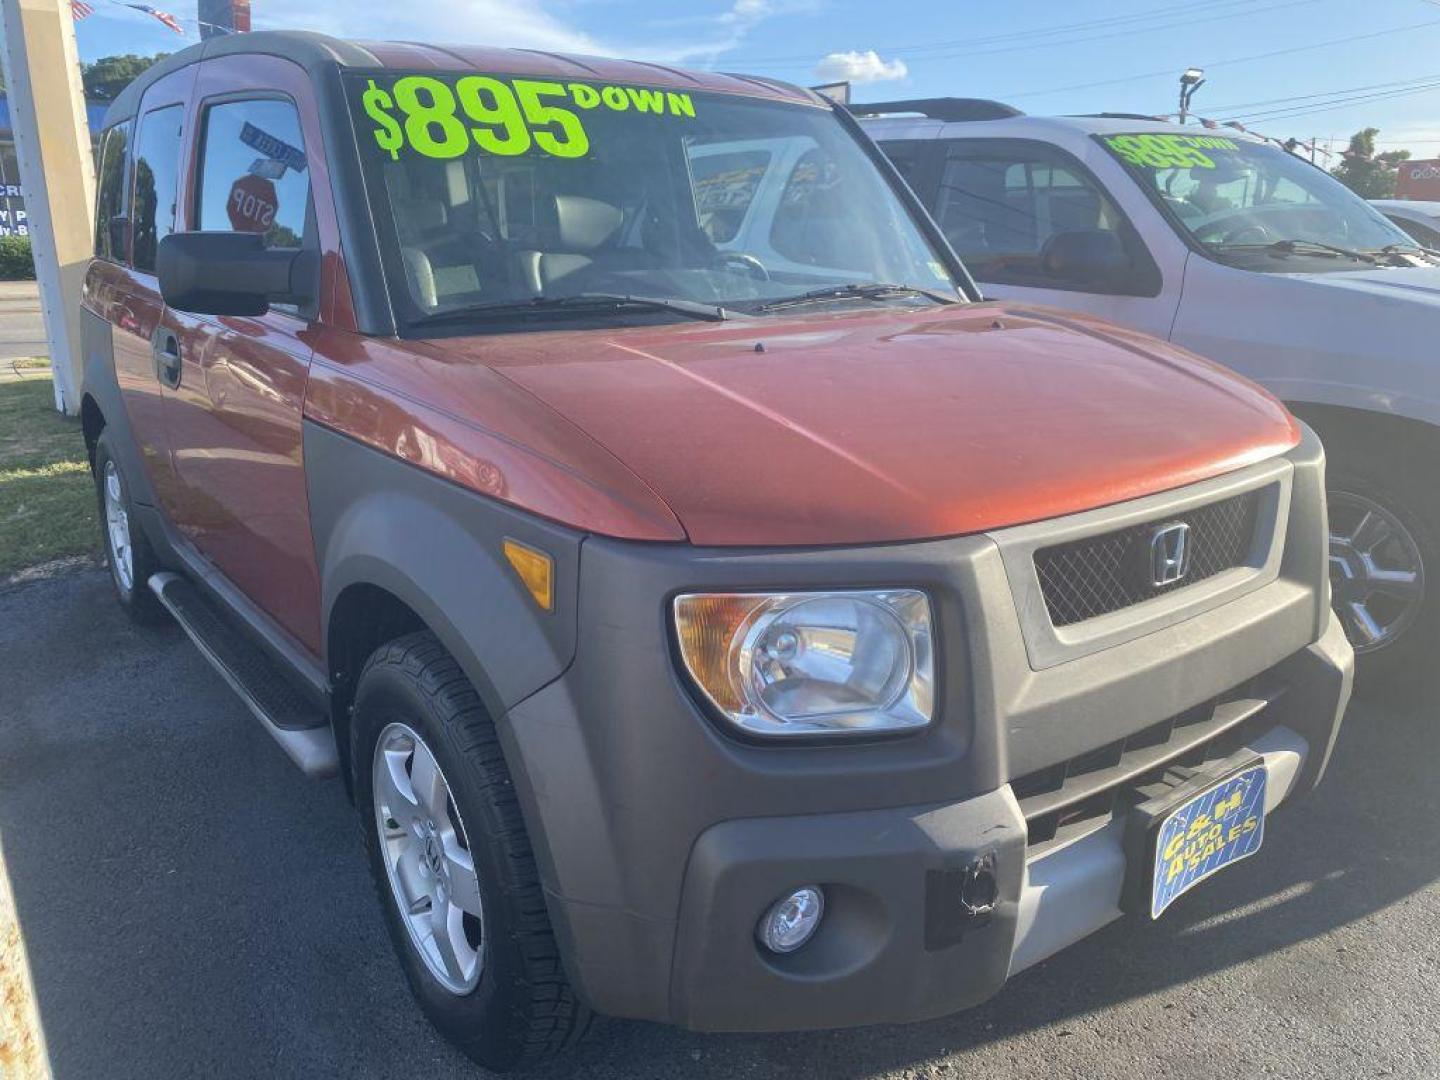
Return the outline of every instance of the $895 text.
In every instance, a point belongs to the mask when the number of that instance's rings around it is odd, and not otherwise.
[[[560,158],[580,158],[588,152],[591,140],[576,108],[695,117],[690,95],[635,87],[604,86],[525,79],[504,80],[488,75],[468,75],[449,81],[429,76],[407,76],[397,79],[388,91],[371,78],[361,97],[362,108],[376,125],[372,132],[378,146],[396,160],[404,147],[425,157],[447,159],[462,156],[474,146],[484,153],[513,157],[536,150]]]

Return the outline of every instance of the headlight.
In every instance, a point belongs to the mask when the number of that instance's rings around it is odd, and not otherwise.
[[[916,589],[814,593],[681,595],[674,601],[674,616],[682,660],[697,686],[728,721],[746,733],[765,736],[859,735],[924,728],[934,717],[934,674],[932,624],[929,599]]]

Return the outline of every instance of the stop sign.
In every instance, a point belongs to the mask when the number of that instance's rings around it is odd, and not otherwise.
[[[265,232],[272,226],[278,205],[278,199],[274,185],[269,179],[248,174],[234,181],[228,197],[227,212],[233,230],[245,232]]]

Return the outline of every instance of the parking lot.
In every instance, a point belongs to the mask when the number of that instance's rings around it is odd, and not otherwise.
[[[342,788],[303,780],[175,627],[139,632],[123,620],[99,571],[14,588],[0,599],[0,837],[53,1071],[57,1077],[479,1075],[435,1034],[412,1001],[391,953]],[[1122,922],[1015,980],[997,999],[969,1013],[922,1025],[768,1037],[703,1036],[646,1025],[606,1022],[575,1052],[538,1073],[550,1077],[1047,1077],[1168,1076],[1420,1077],[1440,1075],[1440,1037],[1433,1006],[1440,975],[1440,831],[1436,831],[1440,729],[1431,709],[1361,702],[1352,708],[1335,766],[1305,815],[1281,814],[1270,825],[1263,853],[1197,892],[1159,923]]]
[[[0,370],[8,369],[10,360],[46,354],[48,350],[37,286],[32,282],[0,282]]]

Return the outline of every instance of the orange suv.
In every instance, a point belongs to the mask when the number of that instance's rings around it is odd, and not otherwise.
[[[285,752],[310,776],[340,775],[357,807],[381,904],[401,963],[430,1019],[479,1062],[504,1069],[571,1043],[595,1012],[714,1030],[799,1029],[931,1018],[982,1001],[1018,972],[1129,911],[1155,918],[1193,886],[1260,848],[1267,814],[1321,777],[1349,691],[1352,654],[1328,607],[1322,451],[1314,437],[1257,387],[1166,343],[1079,316],[984,302],[898,174],[844,112],[813,93],[767,80],[543,53],[259,33],[212,39],[157,64],[112,104],[101,141],[97,252],[84,287],[85,422],[116,593],[137,620],[171,613]]]

